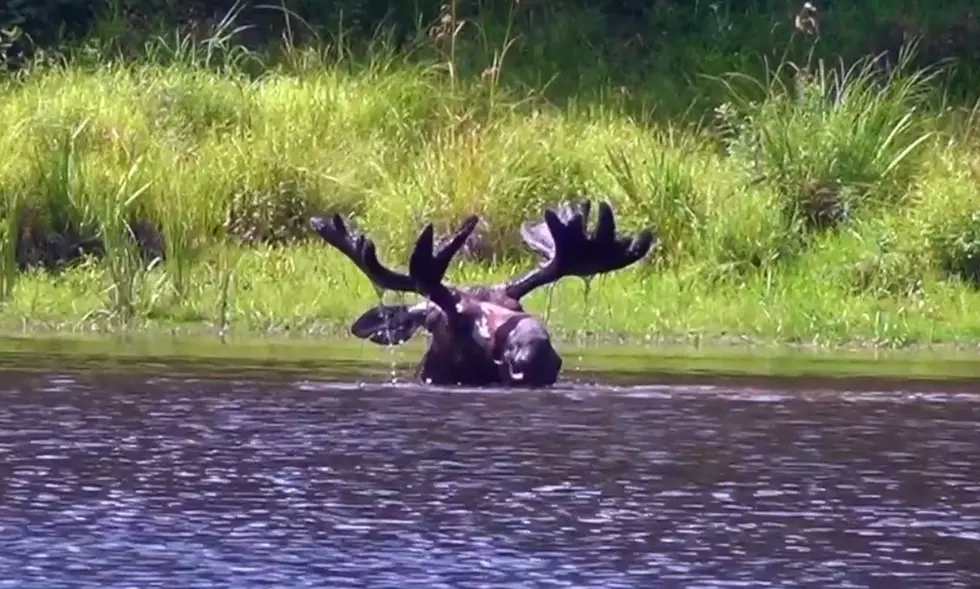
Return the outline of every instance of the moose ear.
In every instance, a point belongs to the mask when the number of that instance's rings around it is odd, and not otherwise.
[[[360,339],[366,339],[376,344],[388,346],[401,344],[409,340],[424,323],[425,313],[421,309],[410,308],[406,305],[382,305],[370,309],[357,318],[351,327],[351,334]]]

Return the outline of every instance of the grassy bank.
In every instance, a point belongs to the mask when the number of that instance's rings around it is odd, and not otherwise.
[[[549,319],[558,333],[569,338],[587,331],[610,337],[892,345],[980,340],[980,153],[972,111],[947,106],[940,70],[884,69],[870,60],[847,68],[819,62],[783,63],[747,65],[741,75],[721,75],[749,58],[705,59],[702,71],[653,70],[629,89],[589,85],[596,92],[579,100],[572,94],[559,105],[541,98],[541,87],[500,83],[511,62],[486,49],[483,75],[462,76],[453,68],[476,50],[462,44],[408,60],[379,46],[356,58],[332,48],[292,50],[273,67],[220,47],[221,60],[208,61],[208,46],[151,44],[144,59],[123,61],[87,54],[64,63],[36,65],[2,82],[0,145],[0,324],[7,329],[173,328],[207,325],[244,330],[338,333],[376,297],[366,280],[340,256],[309,235],[308,215],[334,211],[352,215],[398,266],[422,223],[432,219],[443,232],[467,214],[478,213],[488,221],[473,255],[451,272],[457,282],[503,278],[534,263],[520,243],[517,228],[550,206],[578,194],[614,201],[625,231],[654,225],[661,244],[648,263],[595,282],[587,302],[580,281],[569,280],[554,291]],[[545,45],[531,65],[514,59],[512,79],[540,79],[542,62],[562,49]],[[528,301],[533,310],[546,312],[546,291]],[[694,117],[684,103],[711,107]],[[574,75],[585,81],[590,71],[579,66]]]

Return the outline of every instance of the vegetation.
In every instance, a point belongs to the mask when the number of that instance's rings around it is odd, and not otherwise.
[[[487,221],[452,277],[458,282],[500,279],[535,263],[520,242],[518,228],[550,206],[575,197],[613,200],[625,231],[654,225],[661,241],[653,256],[639,267],[597,280],[586,299],[583,282],[571,280],[531,298],[530,308],[548,314],[557,333],[645,339],[718,339],[889,345],[980,341],[980,162],[968,64],[943,62],[938,39],[961,39],[948,32],[906,37],[910,42],[862,55],[845,24],[867,16],[845,8],[825,18],[810,7],[779,17],[759,10],[682,9],[668,5],[648,15],[639,33],[610,32],[618,20],[585,7],[549,11],[515,4],[465,19],[452,5],[410,42],[385,29],[371,37],[321,34],[299,44],[292,32],[318,30],[290,20],[282,44],[239,43],[237,7],[205,33],[193,28],[136,38],[125,13],[103,13],[86,36],[56,50],[38,45],[0,81],[0,196],[0,322],[6,328],[92,329],[188,326],[338,333],[377,297],[365,278],[308,231],[308,216],[328,212],[347,213],[380,244],[385,259],[398,266],[424,221],[448,232],[463,216],[477,212]],[[952,22],[959,13],[947,7],[941,13],[930,22]]]

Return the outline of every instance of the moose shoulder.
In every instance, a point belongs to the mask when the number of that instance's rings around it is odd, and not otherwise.
[[[454,287],[443,282],[449,265],[477,225],[479,218],[471,215],[447,241],[435,246],[432,223],[421,230],[411,255],[407,274],[391,270],[378,260],[375,244],[364,235],[354,234],[340,214],[328,219],[313,217],[310,225],[325,241],[349,258],[378,289],[419,294],[425,299],[416,305],[380,305],[365,312],[351,325],[352,334],[380,345],[395,345],[407,341],[422,327],[431,334],[430,342],[417,370],[417,377],[424,382],[440,385],[458,384],[475,386],[496,385],[536,387],[554,385],[562,369],[562,359],[554,348],[548,330],[540,319],[524,311],[520,301],[528,293],[568,276],[588,277],[621,269],[643,258],[653,248],[654,234],[647,228],[634,237],[618,237],[612,208],[606,201],[598,204],[598,219],[592,235],[585,230],[592,205],[589,201],[545,211],[544,221],[521,227],[522,241],[544,258],[539,266],[505,283],[487,286]]]

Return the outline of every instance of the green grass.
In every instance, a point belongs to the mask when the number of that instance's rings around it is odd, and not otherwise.
[[[0,327],[18,330],[190,329],[342,334],[353,318],[377,300],[369,284],[345,259],[309,235],[307,218],[327,211],[348,214],[378,242],[391,265],[402,266],[421,224],[432,220],[444,233],[469,213],[484,216],[493,256],[453,268],[455,282],[500,280],[535,263],[519,241],[518,227],[550,206],[577,195],[611,199],[627,232],[653,225],[662,242],[649,261],[596,282],[587,301],[582,281],[567,280],[556,288],[549,310],[546,290],[528,300],[562,338],[754,342],[889,346],[980,341],[980,153],[972,111],[947,106],[939,70],[900,67],[886,75],[867,61],[844,67],[813,59],[726,73],[725,67],[747,62],[743,55],[705,60],[705,68],[671,76],[669,64],[636,82],[652,112],[602,85],[602,62],[594,72],[577,64],[573,75],[607,99],[548,101],[542,84],[520,91],[515,81],[543,76],[541,63],[569,58],[559,46],[517,47],[531,65],[501,53],[507,39],[488,47],[462,37],[458,46],[402,58],[379,45],[356,57],[333,47],[289,50],[278,63],[257,67],[254,55],[226,51],[213,62],[206,46],[150,44],[143,59],[110,59],[108,54],[81,51],[68,61],[40,63],[0,83],[0,195]],[[58,236],[63,244],[99,242],[102,254],[53,273],[36,266],[16,272],[17,251],[37,254],[43,236]],[[137,223],[162,233],[165,261],[148,264],[134,244]],[[688,106],[706,100],[711,108],[693,117]],[[497,68],[479,76],[475,62]]]
[[[625,272],[596,281],[586,306],[582,282],[570,279],[554,290],[549,323],[559,338],[582,343],[624,340],[646,342],[798,343],[817,346],[852,345],[893,346],[934,342],[969,344],[980,340],[980,298],[964,287],[939,281],[929,283],[914,297],[881,297],[852,291],[832,264],[850,254],[851,245],[831,243],[820,247],[772,280],[759,273],[724,288],[713,286],[691,268],[656,273]],[[207,325],[217,331],[226,323],[237,331],[321,336],[342,334],[350,320],[378,300],[368,282],[333,252],[316,243],[288,248],[257,247],[237,254],[226,312],[222,277],[218,261],[203,261],[192,270],[190,291],[181,302],[168,301],[166,276],[161,270],[150,274],[138,302],[139,326],[150,330],[179,332]],[[14,296],[6,305],[1,318],[6,329],[103,331],[116,329],[107,296],[112,284],[109,270],[93,263],[54,277],[35,272],[21,278]],[[460,281],[500,279],[513,273],[506,267],[487,268],[469,263],[455,269],[452,278]],[[531,296],[528,307],[543,314],[547,312],[546,291]]]

